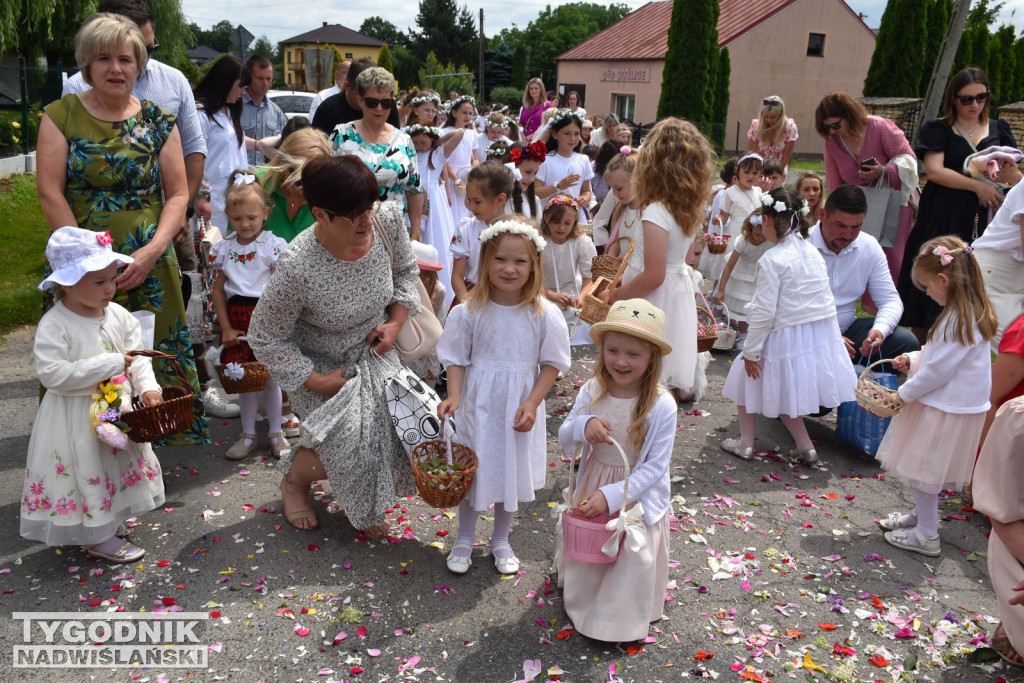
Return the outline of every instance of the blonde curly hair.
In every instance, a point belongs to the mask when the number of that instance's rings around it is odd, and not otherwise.
[[[692,237],[703,220],[706,197],[713,168],[713,153],[707,140],[692,123],[675,117],[670,117],[659,122],[644,139],[633,175],[634,192],[641,209],[656,202],[663,203],[688,238]]]

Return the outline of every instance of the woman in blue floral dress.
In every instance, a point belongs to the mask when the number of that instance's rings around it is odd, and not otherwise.
[[[148,59],[144,40],[136,25],[120,16],[100,14],[86,20],[75,39],[76,59],[91,90],[49,104],[41,121],[37,150],[37,184],[41,204],[51,230],[74,225],[99,232],[109,231],[116,250],[136,259],[118,278],[115,301],[131,311],[150,311],[156,315],[154,349],[174,355],[182,366],[189,387],[195,394],[195,420],[188,430],[167,438],[164,445],[184,445],[209,443],[209,431],[203,412],[194,357],[187,324],[178,266],[171,240],[184,218],[187,196],[182,147],[173,117],[150,101],[140,101],[131,94],[137,77],[143,73]],[[173,367],[166,363],[153,363],[160,385],[180,384]]]
[[[393,94],[395,85],[394,77],[382,67],[371,67],[361,72],[356,81],[359,102],[364,116],[359,120],[338,125],[329,137],[334,155],[354,155],[362,160],[377,178],[380,201],[399,201],[403,203],[412,238],[420,240],[423,197],[416,155],[411,139],[407,134],[387,123],[388,113],[397,104]]]

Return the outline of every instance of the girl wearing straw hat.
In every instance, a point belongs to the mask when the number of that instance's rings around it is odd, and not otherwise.
[[[581,388],[572,411],[559,430],[559,442],[568,454],[585,445],[569,514],[590,519],[618,513],[623,540],[612,563],[585,563],[563,555],[560,536],[555,558],[559,586],[563,588],[566,611],[578,632],[597,640],[619,642],[646,638],[650,622],[661,619],[668,576],[670,488],[669,470],[676,427],[676,404],[670,393],[658,383],[662,357],[673,350],[663,335],[665,313],[644,299],[628,299],[613,304],[605,321],[594,324],[589,333],[599,348],[593,378]],[[618,447],[611,440],[617,440],[630,463],[628,474]]]

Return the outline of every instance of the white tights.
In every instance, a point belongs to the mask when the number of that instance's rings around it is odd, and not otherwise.
[[[281,432],[282,416],[282,394],[280,386],[273,379],[268,377],[267,383],[263,391],[264,405],[269,426],[267,431],[271,434]],[[239,395],[238,401],[241,412],[241,418],[242,434],[255,434],[256,423],[258,412],[258,396],[256,392],[247,392]],[[276,437],[272,437],[271,442],[276,444]]]
[[[509,545],[508,540],[515,512],[506,510],[503,503],[497,503],[494,507],[494,528],[491,539],[492,553],[500,559],[509,559],[515,555]],[[475,538],[475,529],[479,514],[472,506],[468,497],[459,504],[459,530],[456,545],[461,547],[456,547],[451,554],[456,557],[469,557],[472,552],[472,548]]]

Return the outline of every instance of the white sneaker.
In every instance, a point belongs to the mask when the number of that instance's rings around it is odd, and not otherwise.
[[[240,416],[240,408],[237,404],[231,403],[222,398],[215,388],[211,387],[202,393],[202,399],[205,411],[207,415],[224,418],[231,418]]]

